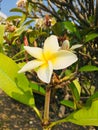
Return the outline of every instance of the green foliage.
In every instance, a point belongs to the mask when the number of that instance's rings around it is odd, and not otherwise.
[[[64,21],[66,22],[58,22],[54,25],[52,29],[53,29],[53,30],[56,35],[62,35],[66,29],[67,32],[68,30],[70,34],[71,33],[77,37],[79,39],[81,39],[81,37],[77,28],[75,25],[74,23],[73,25],[73,23],[69,21]]]
[[[71,76],[69,75],[73,72],[69,69],[66,69],[65,74],[67,76]]]
[[[98,126],[98,100],[94,101],[93,100],[91,107],[90,108],[86,107],[84,107],[81,109],[71,114],[67,119],[68,122],[70,122],[80,125],[84,125],[82,126],[86,125],[87,127],[87,125],[92,126]]]
[[[38,85],[38,84],[30,82],[30,86],[33,91],[34,92],[41,95],[45,96],[45,91],[43,87],[39,86]]]
[[[4,51],[2,49],[3,42],[5,40],[3,39],[5,27],[5,25],[0,25],[0,52]]]
[[[92,33],[88,33],[85,37],[85,42],[90,42],[88,41],[93,40],[98,37],[98,32],[90,32]]]
[[[79,69],[79,71],[84,72],[85,72],[98,71],[98,67],[91,65],[86,65],[82,67]]]
[[[32,90],[29,86],[29,82],[25,76],[24,74],[18,74],[19,67],[18,66],[15,62],[8,57],[2,54],[0,54],[0,88],[8,95],[18,101],[25,104],[33,107],[35,104],[33,95]]]
[[[85,107],[91,107],[92,102],[98,100],[98,92],[96,92],[87,100],[85,105],[87,106]]]
[[[24,13],[25,13],[22,9],[18,8],[13,8],[9,11],[11,12]]]
[[[63,106],[64,105],[73,109],[75,109],[76,106],[75,106],[74,102],[67,100],[63,100],[60,102]]]
[[[24,24],[25,26],[29,26],[33,21],[34,23],[34,20],[27,20]]]
[[[28,31],[28,35],[30,43],[34,42],[37,38],[43,36],[47,36],[47,33],[40,30],[33,30],[29,32]]]
[[[5,25],[0,25],[0,45],[3,44],[3,39],[4,41],[3,37],[4,35]]]
[[[33,92],[39,94],[39,96],[45,96],[46,92],[44,88],[46,88],[46,84],[40,82],[35,73],[30,80],[28,75],[18,74],[18,70],[25,64],[25,61],[31,60],[31,57],[27,55],[23,49],[24,43],[26,42],[31,46],[43,47],[43,42],[47,36],[53,34],[57,35],[58,39],[60,39],[60,46],[65,39],[69,39],[71,44],[77,43],[75,44],[83,44],[83,48],[81,47],[79,51],[73,52],[78,54],[79,61],[78,63],[73,66],[65,70],[55,71],[53,75],[49,89],[54,90],[56,87],[63,91],[68,87],[68,93],[71,99],[66,100],[62,100],[60,103],[66,107],[70,107],[73,111],[68,117],[53,123],[47,122],[51,124],[49,125],[54,125],[58,123],[65,122],[71,122],[80,125],[89,125],[98,126],[98,92],[90,93],[92,88],[92,84],[91,77],[89,80],[88,71],[95,77],[95,71],[98,71],[98,67],[97,67],[96,63],[98,63],[97,58],[97,53],[98,47],[97,43],[98,39],[97,27],[94,26],[95,16],[87,14],[89,22],[82,18],[84,13],[74,15],[72,11],[71,15],[71,10],[70,6],[68,6],[68,11],[70,8],[70,13],[68,17],[67,7],[66,9],[63,4],[62,5],[62,11],[59,7],[59,3],[62,3],[61,1],[57,3],[58,7],[57,11],[51,8],[53,3],[49,5],[50,9],[45,8],[40,1],[35,2],[28,1],[24,7],[15,8],[11,9],[11,12],[15,12],[18,14],[7,18],[7,24],[5,23],[8,26],[6,30],[4,25],[0,25],[0,52],[4,51],[4,55],[0,53],[0,88],[9,96],[20,102],[30,106],[34,109],[41,119],[41,116],[35,105],[35,102]],[[36,26],[35,20],[39,18],[40,16],[43,19],[43,23],[38,22],[42,25]],[[54,26],[51,25],[51,18],[53,17],[57,20]],[[88,96],[88,99],[82,100],[81,96]],[[17,62],[21,62],[16,64],[12,59],[13,59]],[[79,63],[80,70],[77,68],[78,64]],[[65,6],[70,4],[70,2],[67,4],[65,2]],[[90,4],[86,4],[82,7],[84,7]],[[75,10],[76,6],[71,8]],[[49,13],[49,16],[45,15],[45,14]],[[25,36],[28,39],[24,40]],[[79,4],[79,11],[81,7]],[[62,83],[58,81],[61,79]],[[93,94],[90,98],[90,94]],[[75,4],[75,0],[74,2],[73,6]],[[4,31],[6,32],[4,36]],[[81,81],[81,86],[79,85]],[[86,2],[84,1],[83,5]],[[84,74],[87,72],[87,75]],[[76,23],[74,22],[76,19]],[[66,95],[62,95],[63,97]],[[72,17],[69,16],[73,15]],[[77,1],[76,4],[77,6]],[[94,11],[89,11],[92,12]],[[81,90],[82,87],[82,92]]]
[[[22,16],[16,15],[14,16],[10,16],[6,19],[9,21],[16,20],[14,19],[19,19],[20,18],[21,20]]]
[[[64,26],[64,24],[60,22],[59,22],[55,24],[52,29],[55,34],[58,35],[62,35],[65,29]]]
[[[16,29],[17,30],[13,33],[16,33],[12,36],[19,36],[26,30],[26,26],[21,26],[20,28]]]
[[[73,96],[75,101],[79,101],[80,97],[81,89],[81,87],[77,79],[75,80],[70,84],[70,88],[72,91]]]
[[[74,81],[70,83],[69,87],[72,93],[73,97],[73,101],[67,100],[62,100],[61,103],[62,104],[66,106],[71,108],[76,109],[79,107],[78,101],[80,100],[81,88],[81,87],[77,79],[76,80],[72,80]]]
[[[67,117],[65,118],[52,123],[50,126],[53,126],[60,123],[66,122],[70,122],[78,125],[87,126],[98,126],[98,91],[97,93],[90,97],[86,103],[86,106],[84,106],[80,109],[73,112]],[[67,102],[63,101],[62,104],[66,104],[68,106],[73,107],[73,103],[69,102],[69,101]]]

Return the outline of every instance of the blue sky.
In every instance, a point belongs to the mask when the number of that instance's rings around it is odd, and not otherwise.
[[[16,4],[17,0],[2,0],[1,5],[1,12],[2,12],[8,16],[12,15],[14,13],[12,13],[8,11],[12,8],[15,8],[16,6]]]

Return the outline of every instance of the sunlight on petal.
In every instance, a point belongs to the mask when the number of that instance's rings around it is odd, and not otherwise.
[[[65,40],[62,45],[61,49],[64,50],[69,49],[70,48],[70,44],[68,40]]]
[[[44,53],[47,59],[47,57],[50,57],[48,56],[58,51],[60,47],[59,46],[57,37],[54,35],[52,35],[46,39],[44,43]]]
[[[49,60],[48,63],[43,65],[40,67],[39,68],[37,72],[37,74],[39,78],[40,79],[44,82],[49,83],[51,81],[51,77],[53,72],[53,67],[51,62]]]
[[[54,58],[52,59],[53,69],[56,70],[62,69],[66,68],[74,63],[78,60],[77,56],[73,53],[69,51],[64,51],[66,50],[62,51],[64,50],[60,51],[54,55]]]
[[[44,63],[41,61],[35,60],[31,60],[33,61],[30,61],[26,64],[24,65],[22,69],[18,71],[18,73],[25,72],[25,71],[29,71],[38,67]]]
[[[24,46],[24,48],[29,54],[35,58],[37,58],[43,60],[43,55],[42,51],[43,51],[41,48],[35,47]]]
[[[83,45],[79,44],[75,44],[77,45],[74,45],[69,49],[73,50],[77,48],[79,48]]]

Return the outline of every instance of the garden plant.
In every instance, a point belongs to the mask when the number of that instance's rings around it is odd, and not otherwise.
[[[98,126],[98,61],[98,7],[98,1],[92,0],[28,0],[20,0],[16,3],[18,8],[13,8],[9,11],[14,12],[18,15],[9,16],[5,21],[0,23],[0,87],[7,95],[16,100],[26,105],[30,106],[31,109],[33,109],[41,121],[41,123],[43,130],[51,130],[54,126],[64,122],[70,122],[78,125],[87,126]],[[42,103],[43,112],[38,106],[39,102],[43,102]],[[51,115],[51,111],[55,112],[54,120]]]

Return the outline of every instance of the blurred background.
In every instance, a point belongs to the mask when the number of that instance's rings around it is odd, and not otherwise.
[[[0,0],[0,11],[6,15],[9,16],[14,14],[11,12],[10,13],[10,9],[16,7],[16,4],[17,0]]]

